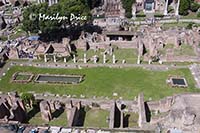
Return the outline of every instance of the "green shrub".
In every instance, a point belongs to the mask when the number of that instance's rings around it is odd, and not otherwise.
[[[192,2],[190,8],[191,11],[194,12],[198,11],[198,10],[200,7],[200,5],[198,3],[194,2]]]
[[[198,18],[200,18],[200,12],[198,12],[197,15]]]
[[[36,104],[36,101],[34,95],[31,93],[22,93],[21,98],[26,105],[27,105],[27,104],[31,107]]]
[[[135,4],[135,0],[122,0],[122,4],[124,9],[125,9],[125,15],[127,18],[131,18],[132,16],[132,6],[134,2]]]
[[[192,28],[194,24],[195,23],[190,22],[192,23],[189,23],[186,27],[186,29],[192,29]]]
[[[188,15],[188,11],[190,7],[190,0],[181,0],[180,3],[179,11],[180,15],[184,15],[184,16]]]

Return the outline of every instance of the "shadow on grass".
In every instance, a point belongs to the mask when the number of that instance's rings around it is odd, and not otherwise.
[[[151,118],[151,112],[149,108],[147,103],[145,101],[144,105],[145,103],[145,107],[146,117],[146,121],[149,122],[150,122]]]
[[[125,128],[129,127],[129,122],[130,114],[126,114],[123,119],[123,127]]]
[[[79,111],[78,122],[77,120],[76,126],[81,127],[84,125],[85,118],[86,114],[85,107],[81,107]]]
[[[55,110],[52,114],[53,119],[56,118],[57,118],[64,112],[64,108],[60,108],[62,109]]]
[[[30,121],[31,118],[32,120],[33,116],[34,118],[36,114],[40,112],[39,105],[38,104],[34,106],[33,106],[32,110],[30,110],[27,114],[26,124],[27,123]]]

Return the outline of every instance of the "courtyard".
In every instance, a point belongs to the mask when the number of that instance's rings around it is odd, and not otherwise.
[[[79,97],[83,96],[86,98],[94,98],[92,97],[100,98],[107,97],[113,99],[117,99],[121,97],[124,99],[132,99],[136,96],[141,92],[144,92],[145,99],[149,99],[149,98],[154,100],[178,93],[189,92],[199,92],[199,90],[195,88],[195,82],[191,74],[189,69],[185,68],[176,69],[165,71],[152,71],[141,68],[136,67],[132,68],[114,68],[102,67],[94,68],[72,69],[64,69],[44,68],[40,68],[24,66],[12,66],[6,74],[0,81],[0,91],[5,92],[12,91],[25,92],[29,91],[33,91],[37,93],[43,93],[47,92],[55,94],[66,95],[71,95],[71,97]],[[28,83],[24,84],[18,83],[14,83],[10,82],[12,75],[17,72],[27,72],[31,73],[35,75],[40,74],[68,74],[85,75],[85,80],[79,84],[74,85],[72,84],[40,84],[33,82]],[[183,89],[181,88],[172,88],[165,82],[169,75],[184,77],[187,79],[188,87]]]

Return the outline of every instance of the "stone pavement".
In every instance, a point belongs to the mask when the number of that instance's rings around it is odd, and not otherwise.
[[[31,66],[43,68],[75,68],[80,69],[85,68],[98,67],[102,67],[119,68],[126,68],[137,67],[141,67],[145,69],[157,71],[165,71],[170,69],[187,68],[189,67],[187,66],[181,66],[163,65],[145,64],[101,64],[83,63],[59,63],[47,62],[49,63],[41,62],[23,61],[8,61],[1,70],[0,73],[0,78],[5,75],[6,75],[6,73],[11,67],[15,65],[22,66]]]

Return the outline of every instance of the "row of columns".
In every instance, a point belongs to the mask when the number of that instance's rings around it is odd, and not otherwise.
[[[166,0],[164,12],[164,15],[168,15],[168,10],[169,0]],[[179,12],[180,0],[178,0],[177,5],[176,3],[175,15],[178,16],[179,16]]]
[[[58,0],[48,0],[49,6],[53,5],[54,4],[58,3]]]
[[[115,64],[116,62],[116,58],[114,54],[113,53],[112,59],[112,63]],[[87,56],[85,52],[84,55],[84,60],[83,58],[84,63],[87,63],[87,57],[85,56]],[[106,62],[106,54],[104,54],[103,57],[103,64],[107,63]],[[53,61],[56,62],[57,62],[56,55],[53,55]],[[96,65],[97,61],[97,57],[95,54],[94,58],[94,62]],[[73,62],[76,63],[76,57],[77,56],[73,55]],[[44,62],[47,62],[47,56],[45,53],[44,58]],[[67,61],[67,60],[65,57],[64,60],[65,64]]]
[[[56,63],[57,62],[56,55],[53,55],[53,61]],[[48,62],[46,53],[44,56],[44,62]],[[67,61],[66,57],[64,57],[64,61],[66,64]]]
[[[45,0],[37,0],[38,4],[46,2]]]
[[[58,3],[58,0],[48,0],[48,5],[50,6],[54,4]],[[41,3],[43,3],[47,1],[45,0],[37,0],[38,4]]]

